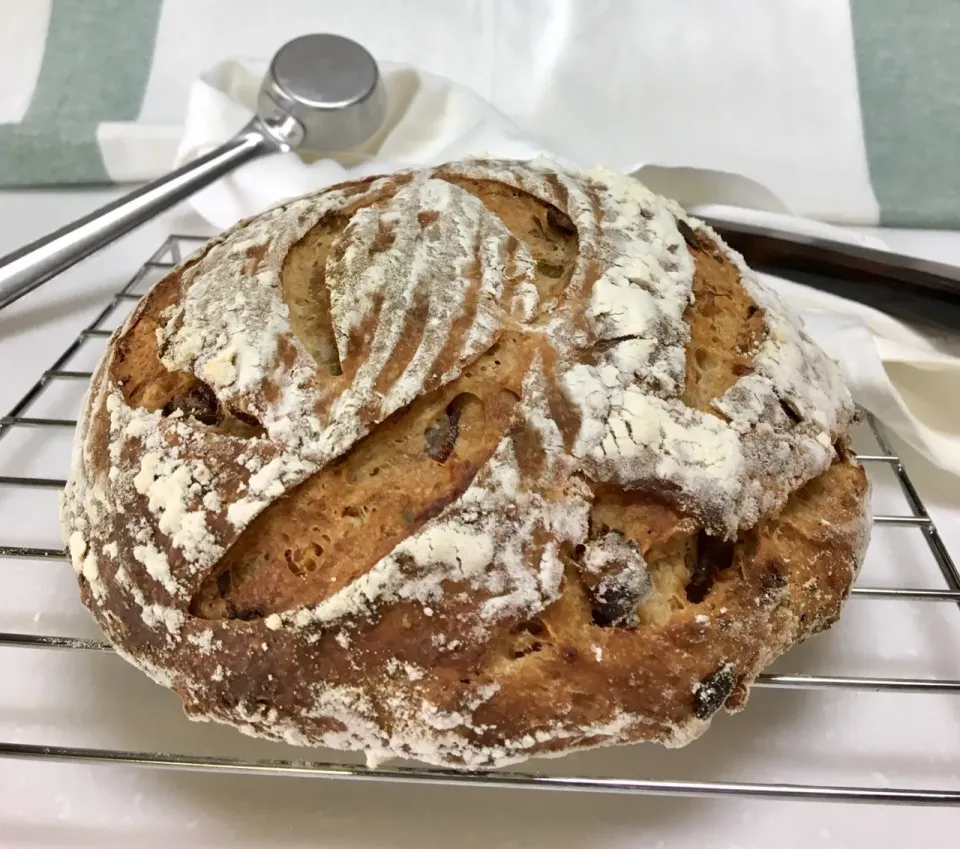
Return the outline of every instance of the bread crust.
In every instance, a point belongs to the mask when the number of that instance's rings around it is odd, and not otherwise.
[[[863,560],[870,524],[867,477],[846,448],[854,407],[835,364],[806,336],[800,323],[708,227],[630,179],[607,171],[575,172],[550,163],[471,160],[337,186],[268,210],[213,240],[154,287],[110,341],[85,403],[61,517],[83,600],[120,654],[179,695],[190,718],[225,722],[255,736],[366,752],[372,764],[397,755],[444,766],[482,768],[593,746],[642,740],[682,746],[703,733],[717,709],[742,709],[754,678],[779,654],[835,621]]]

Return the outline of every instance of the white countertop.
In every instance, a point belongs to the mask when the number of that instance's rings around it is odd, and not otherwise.
[[[960,830],[960,809],[758,801],[743,799],[633,798],[586,794],[446,788],[165,772],[131,767],[62,765],[0,759],[0,846],[171,847],[401,847],[477,849],[495,847],[694,847],[698,849],[954,845]],[[596,752],[532,765],[551,774],[586,774],[644,778],[843,784],[960,789],[960,696],[756,690],[746,710],[736,717],[720,716],[707,736],[680,752],[645,746]],[[233,756],[304,758],[312,753],[244,738],[229,729],[187,722],[173,696],[112,655],[0,648],[0,740]],[[175,211],[145,227],[0,313],[0,412],[5,414],[170,232],[204,232],[196,218]],[[852,600],[837,627],[788,654],[776,667],[782,671],[960,679],[960,613],[954,605]],[[65,564],[0,560],[0,630],[95,637],[97,631],[76,597],[75,577]],[[103,191],[0,192],[0,255],[77,217],[118,193]],[[917,530],[879,528],[860,582],[865,585],[943,587],[943,582]],[[53,491],[19,492],[0,486],[0,544],[56,546],[59,542]],[[70,434],[23,430],[0,439],[0,474],[64,476]],[[898,446],[949,548],[960,554],[960,486],[913,452]],[[881,235],[895,248],[960,264],[960,233],[886,230]],[[82,386],[64,386],[37,402],[35,415],[75,415]],[[904,512],[892,480],[877,477],[875,506],[886,513]]]

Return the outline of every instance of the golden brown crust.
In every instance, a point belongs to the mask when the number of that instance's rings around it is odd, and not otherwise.
[[[120,653],[179,694],[189,714],[289,742],[366,750],[373,761],[399,754],[445,765],[483,767],[594,745],[647,739],[680,746],[702,733],[718,708],[740,709],[753,679],[776,655],[835,621],[863,558],[869,520],[867,478],[845,449],[853,407],[834,366],[710,230],[624,177],[564,171],[551,165],[476,161],[349,184],[271,210],[219,237],[156,286],[114,338],[91,386],[65,503],[64,527],[84,599]]]

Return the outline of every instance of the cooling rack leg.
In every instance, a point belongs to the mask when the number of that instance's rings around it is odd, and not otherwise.
[[[919,526],[950,590],[960,591],[960,572],[946,548],[934,524],[928,521],[929,523]],[[914,516],[929,519],[929,515],[914,485],[899,459],[893,466],[897,479]],[[885,435],[882,428],[873,415],[868,413],[867,418],[872,431],[882,451],[890,456],[896,454]]]

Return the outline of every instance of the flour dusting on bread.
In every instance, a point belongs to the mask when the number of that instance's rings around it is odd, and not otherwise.
[[[864,554],[866,481],[845,447],[854,407],[835,364],[806,336],[801,324],[710,229],[632,179],[603,169],[577,172],[542,159],[520,162],[476,159],[337,186],[278,206],[223,233],[158,284],[115,335],[90,388],[62,511],[66,542],[88,606],[123,656],[180,694],[189,714],[290,743],[365,750],[373,763],[398,755],[451,766],[484,767],[608,743],[647,739],[680,746],[702,733],[715,709],[740,707],[761,667],[798,640],[835,619]],[[701,405],[685,402],[697,379],[690,365],[719,376],[719,390]],[[691,352],[693,322],[713,332],[710,346]],[[722,321],[746,303],[748,319]]]

